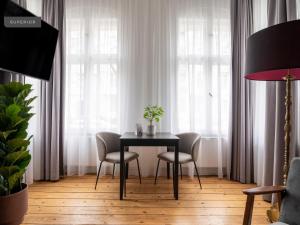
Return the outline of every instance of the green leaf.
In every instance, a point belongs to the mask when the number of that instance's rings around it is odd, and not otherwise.
[[[18,164],[19,168],[22,169],[26,170],[26,169],[29,164],[31,160],[31,156],[29,153],[27,156],[26,154],[26,158],[25,156],[22,161],[19,163]]]
[[[6,116],[10,118],[11,118],[12,121],[14,121],[21,109],[19,108],[21,107],[15,104],[12,104],[10,105],[6,108]]]
[[[19,95],[19,93],[26,89],[31,88],[31,85],[29,84],[23,84],[19,82],[11,82],[5,85],[4,86],[5,92],[4,90],[4,95],[11,97],[15,97]],[[1,90],[0,92],[1,94]]]
[[[2,184],[0,184],[0,196],[6,195],[8,191],[8,188],[6,187]]]
[[[8,191],[7,184],[3,176],[0,175],[0,196],[6,194]]]
[[[25,101],[25,105],[28,106],[38,97],[36,96],[34,97],[33,97]]]
[[[21,170],[19,168],[18,166],[3,166],[1,167],[0,168],[0,175],[4,177],[5,179],[9,179],[8,178],[10,175],[11,174],[15,173]]]
[[[11,99],[7,97],[0,94],[0,106],[1,108],[6,107],[11,104],[12,104],[12,103]]]
[[[14,133],[9,137],[12,139],[17,138],[24,139],[28,136],[27,132],[28,124],[27,120],[24,120],[22,123],[18,124],[16,128],[18,131]]]
[[[30,156],[29,152],[28,151],[24,151],[20,150],[22,151],[13,152],[8,154],[5,158],[6,161],[8,165],[13,165],[19,163],[17,162],[21,163],[23,160],[27,160],[28,156]]]
[[[14,189],[16,185],[18,185],[23,176],[25,172],[25,171],[26,170],[23,169],[19,170],[19,171],[12,174],[8,177],[8,181],[9,187],[10,189]]]
[[[7,152],[7,148],[6,144],[1,141],[0,142],[0,149],[6,152]]]
[[[4,157],[6,154],[6,152],[4,150],[0,149],[0,158]],[[1,163],[0,162],[0,164],[1,164]]]
[[[27,85],[25,86],[24,84],[23,90],[20,92],[19,93],[16,98],[22,100],[23,100],[30,94],[31,90],[31,85]]]
[[[15,128],[14,130],[12,130],[0,132],[0,138],[3,138],[5,141],[9,135],[17,131]]]
[[[7,145],[10,151],[16,151],[16,150],[21,148],[22,147],[27,148],[30,143],[30,141],[22,139],[23,138],[17,138],[7,141]]]

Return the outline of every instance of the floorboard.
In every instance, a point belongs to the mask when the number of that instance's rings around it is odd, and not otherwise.
[[[213,177],[202,177],[203,190],[200,190],[197,179],[192,179],[185,177],[180,182],[180,199],[177,201],[173,199],[172,190],[172,181],[160,176],[157,185],[153,185],[153,178],[143,178],[141,186],[136,177],[130,177],[127,183],[127,195],[124,201],[119,201],[119,180],[116,176],[114,180],[109,176],[101,177],[96,191],[94,190],[95,176],[88,175],[81,177],[68,177],[58,182],[36,182],[29,187],[29,209],[23,224],[107,224],[116,225],[120,224],[124,225],[147,224],[180,225],[241,225],[243,217],[246,197],[242,194],[242,190],[248,188],[255,187],[255,185],[243,184]],[[255,208],[253,214],[253,225],[267,225],[266,210],[271,206],[259,197],[255,201]]]

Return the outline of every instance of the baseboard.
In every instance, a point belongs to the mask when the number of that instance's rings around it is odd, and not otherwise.
[[[94,166],[89,166],[80,168],[77,166],[69,166],[68,169],[68,175],[73,176],[71,175],[75,175],[96,174],[97,168]],[[218,168],[216,167],[197,167],[199,172],[200,176],[218,176]],[[112,166],[104,166],[101,171],[101,175],[108,175],[112,174]],[[183,175],[193,176],[192,175],[193,171],[188,167],[183,166],[182,171],[183,169]],[[132,166],[129,171],[130,175],[138,175],[138,171],[136,166]],[[166,176],[166,167],[161,166],[159,170],[159,176]],[[117,177],[119,174],[119,169],[120,168],[116,167],[115,174]],[[153,173],[149,174],[143,174],[147,176],[152,176],[156,175],[154,170]],[[226,169],[227,168],[223,167],[223,176],[226,176]],[[65,168],[65,171],[67,171],[67,168]],[[195,173],[194,171],[194,175],[196,175]],[[80,171],[80,173],[77,172]],[[64,174],[67,175],[67,173]]]

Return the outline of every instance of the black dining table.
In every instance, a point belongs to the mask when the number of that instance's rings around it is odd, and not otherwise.
[[[177,201],[179,197],[178,184],[178,171],[179,157],[178,159],[179,151],[178,147],[179,145],[179,138],[172,133],[162,132],[157,133],[153,136],[148,136],[147,134],[143,134],[143,136],[138,136],[133,132],[125,132],[120,138],[120,148],[121,146],[120,153],[120,200],[122,200],[124,196],[124,190],[126,187],[126,168],[124,160],[124,152],[126,147],[135,146],[161,146],[174,147],[175,160],[174,164],[173,181],[173,189],[174,197]],[[168,166],[168,176],[169,174],[169,164]]]

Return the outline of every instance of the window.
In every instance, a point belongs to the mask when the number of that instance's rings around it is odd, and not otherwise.
[[[215,7],[207,7],[202,16],[194,16],[193,15],[179,17],[177,27],[177,96],[178,130],[182,132],[192,130],[198,131],[203,135],[212,135],[227,134],[228,124],[230,81],[230,23],[229,10]]]
[[[66,129],[72,132],[81,132],[81,129],[85,129],[88,134],[93,134],[100,129],[104,130],[106,129],[118,131],[119,127],[119,48],[118,39],[118,19],[111,17],[89,17],[87,13],[84,17],[77,16],[75,12],[75,17],[67,16],[67,23],[67,89],[66,93],[67,117],[66,125],[70,128]]]

